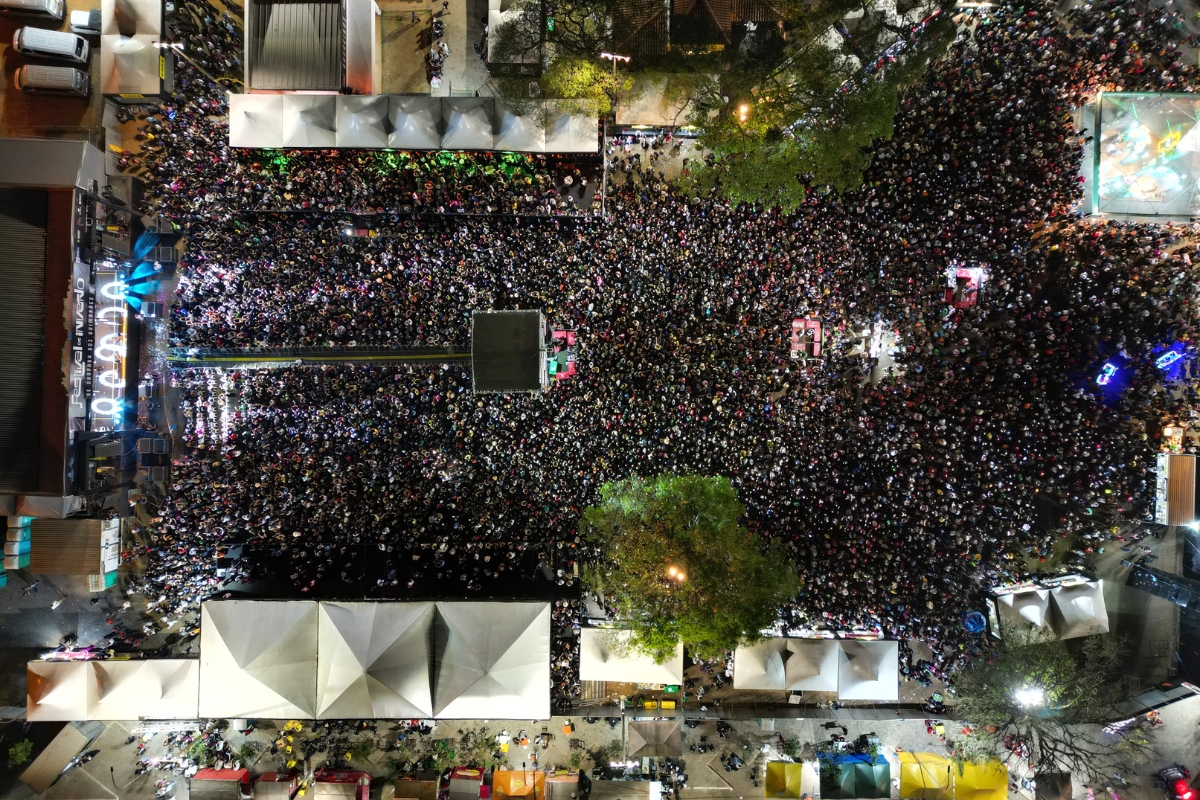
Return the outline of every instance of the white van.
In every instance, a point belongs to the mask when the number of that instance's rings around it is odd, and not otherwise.
[[[19,68],[14,75],[14,85],[17,90],[28,93],[37,93],[67,95],[86,97],[90,95],[90,83],[88,74],[75,68],[26,65]]]
[[[27,14],[46,17],[58,21],[63,20],[65,8],[65,0],[0,0],[0,13],[6,13]]]
[[[62,59],[81,64],[87,63],[89,52],[89,43],[77,34],[54,31],[49,31],[37,28],[26,27],[16,30],[13,39],[13,48],[23,55],[29,56]]]

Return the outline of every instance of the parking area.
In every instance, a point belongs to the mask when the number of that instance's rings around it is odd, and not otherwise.
[[[47,30],[69,31],[68,19],[71,11],[99,8],[99,0],[65,0],[66,8],[62,22],[25,15],[0,15],[0,61],[3,65],[3,80],[0,84],[0,135],[8,137],[36,136],[40,137],[85,138],[89,132],[100,127],[103,113],[103,99],[97,90],[99,75],[99,36],[86,36],[93,51],[86,66],[91,82],[92,92],[89,98],[66,97],[24,94],[14,89],[14,75],[20,67],[29,64],[51,66],[74,66],[63,61],[27,57],[16,52],[12,47],[14,32],[25,26]]]

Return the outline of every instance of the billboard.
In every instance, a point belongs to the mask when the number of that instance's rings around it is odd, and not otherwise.
[[[127,350],[128,307],[126,303],[127,287],[123,272],[110,266],[94,270],[95,308],[91,351],[92,361],[92,377],[88,402],[89,430],[99,432],[122,430],[124,420]]]

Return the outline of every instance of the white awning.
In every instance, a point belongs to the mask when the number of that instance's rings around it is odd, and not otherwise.
[[[389,136],[389,147],[397,149],[439,149],[441,140],[441,135],[438,129],[441,113],[441,107],[439,98],[420,96],[392,96],[390,106],[391,132]]]
[[[899,650],[897,641],[847,641],[840,641],[841,653],[839,669],[838,699],[889,701],[899,700]]]
[[[499,603],[439,602],[437,606],[439,617],[435,630],[436,673],[434,685],[434,712],[437,717],[479,719],[546,719],[550,713],[550,606],[546,603]]]
[[[389,117],[389,100],[387,96],[350,96],[340,95],[336,98],[337,112],[336,146],[342,148],[388,148],[390,122]]]
[[[284,99],[282,95],[244,94],[234,94],[229,96],[229,134],[231,147],[248,148],[281,148],[284,140]]]
[[[317,603],[310,601],[251,601],[228,600],[205,602],[202,607],[201,645],[200,716],[211,718],[240,717],[253,718],[314,718],[316,710]]]
[[[26,719],[31,722],[54,721],[73,721],[86,719],[88,663],[83,661],[47,661],[43,662],[28,662],[27,667],[27,710]]]
[[[838,686],[840,646],[836,640],[780,638],[768,639],[736,650],[734,661],[734,687],[740,689],[830,691],[836,691]]]
[[[118,35],[127,37],[137,35],[150,35],[157,38],[161,32],[162,4],[161,0],[101,0],[101,35]]]
[[[1109,631],[1109,625],[1101,580],[1067,586],[1057,587],[1050,592],[1052,607],[1050,618],[1052,627],[1059,638],[1066,639],[1105,633]]]
[[[451,150],[492,150],[494,143],[491,121],[493,102],[490,98],[450,98],[442,100],[442,109],[445,126],[441,142],[442,149]]]
[[[587,681],[606,681],[677,685],[683,683],[683,647],[681,642],[677,645],[674,655],[665,664],[657,664],[650,656],[640,652],[630,650],[629,642],[633,634],[629,631],[600,628],[583,628],[581,632],[580,653],[580,679]]]
[[[100,51],[101,59],[99,84],[102,94],[157,94],[162,86],[159,71],[160,52],[153,44],[159,37],[155,34],[139,34],[134,36],[102,35]]]
[[[335,96],[290,94],[284,95],[283,114],[283,146],[299,148],[332,148],[336,146],[336,120],[337,109]]]
[[[147,659],[143,660],[85,662],[89,667],[87,720],[174,719],[193,719],[198,717],[199,675],[199,659]]]
[[[365,719],[427,717],[432,715],[429,636],[434,610],[433,603],[354,603],[322,602],[320,606],[317,679],[317,717],[334,719],[356,718]]]

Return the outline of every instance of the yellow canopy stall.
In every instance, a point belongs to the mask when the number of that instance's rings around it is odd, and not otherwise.
[[[1008,768],[998,760],[984,764],[970,763],[964,764],[961,775],[957,769],[952,770],[954,800],[1008,800]]]
[[[545,772],[540,770],[495,770],[493,774],[493,791],[492,796],[494,800],[505,800],[505,798],[527,798],[531,800],[543,800],[546,796],[545,784],[546,780]]]
[[[800,763],[777,761],[767,762],[764,786],[764,797],[769,798],[800,798],[802,794],[801,785],[802,767]]]
[[[904,751],[897,754],[900,767],[899,797],[903,800],[951,800],[951,764],[946,758],[934,753],[924,752],[916,753]]]

